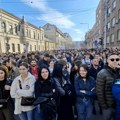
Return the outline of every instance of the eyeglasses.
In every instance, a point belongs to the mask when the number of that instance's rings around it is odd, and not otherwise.
[[[119,61],[120,59],[118,58],[114,59],[116,58],[112,58],[110,59],[112,62],[116,60],[117,61]]]

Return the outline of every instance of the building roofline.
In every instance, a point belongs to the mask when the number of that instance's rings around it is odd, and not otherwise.
[[[13,14],[9,12],[7,12],[7,11],[0,8],[0,11],[3,13],[13,17],[18,20],[20,21],[21,19]]]
[[[46,23],[43,27],[47,25],[49,25],[54,26],[54,27],[58,33],[59,32],[64,38],[64,33],[55,25],[54,24]]]
[[[20,18],[9,12],[7,12],[7,11],[0,8],[0,11],[5,14],[10,16],[13,17],[19,21],[22,21],[22,18]],[[39,31],[40,29],[40,27],[38,27],[29,22],[26,22],[25,20],[25,24],[27,24],[33,27],[38,29]]]

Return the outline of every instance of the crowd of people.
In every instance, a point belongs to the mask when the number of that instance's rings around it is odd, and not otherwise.
[[[6,54],[4,53],[0,55],[0,120],[92,120],[92,114],[96,115],[96,103],[99,109],[99,113],[103,118],[105,120],[120,120],[120,49],[96,49],[72,50],[60,50],[36,52],[31,52],[26,55],[25,53],[12,53]]]

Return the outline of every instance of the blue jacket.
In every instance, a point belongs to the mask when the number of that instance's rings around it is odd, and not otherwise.
[[[79,103],[79,99],[80,100],[84,98],[93,100],[95,95],[95,88],[96,82],[94,78],[93,77],[89,77],[89,78],[85,83],[84,80],[80,79],[79,76],[77,77],[76,78],[74,82],[74,86],[76,95],[76,99]],[[85,90],[86,92],[87,93],[83,93],[79,91],[81,90]]]
[[[116,115],[116,120],[120,120],[120,79],[115,80],[115,83],[113,84],[112,91],[113,96],[116,102],[116,109],[115,112],[116,110],[116,114],[115,117]]]

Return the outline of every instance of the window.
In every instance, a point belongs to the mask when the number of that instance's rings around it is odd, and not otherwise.
[[[101,13],[101,9],[99,9],[99,13]]]
[[[20,44],[18,44],[18,52],[20,52]]]
[[[35,40],[35,32],[33,32],[33,37]]]
[[[114,38],[115,38],[113,33],[111,36],[111,42],[114,42]]]
[[[116,0],[114,0],[114,2],[112,4],[112,9],[115,9],[116,7]]]
[[[99,21],[99,26],[100,24],[100,19]]]
[[[106,43],[109,43],[110,41],[110,36],[107,36],[107,40]]]
[[[12,25],[9,25],[9,29],[8,33],[13,34],[13,29]]]
[[[29,30],[29,36],[31,39],[31,30]]]
[[[96,17],[98,18],[98,13]]]
[[[26,29],[26,35],[28,38],[28,29]]]
[[[39,33],[38,35],[38,41],[39,39]]]
[[[15,52],[15,45],[16,44],[12,43],[12,52]]]
[[[18,31],[21,31],[21,25],[19,23],[18,27]]]
[[[109,7],[107,11],[107,15],[109,16],[111,12],[111,8]]]
[[[117,32],[117,39],[120,40],[120,28]]]
[[[7,23],[3,22],[1,24],[2,31],[5,32],[6,32],[6,24]]]
[[[112,25],[110,26],[114,27],[115,25],[115,16],[112,20]]]
[[[17,30],[18,30],[17,24],[15,24],[15,34],[17,34]]]
[[[118,11],[118,19],[120,19],[120,8]]]
[[[109,31],[110,27],[110,21],[107,25],[107,28]]]

